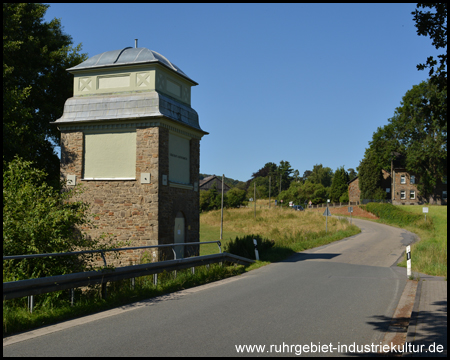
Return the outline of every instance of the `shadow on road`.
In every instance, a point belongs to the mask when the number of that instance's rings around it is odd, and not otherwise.
[[[312,260],[323,259],[328,260],[340,255],[342,255],[338,253],[297,253],[282,261],[283,262],[295,262],[308,260]]]
[[[447,357],[447,301],[440,301],[433,304],[440,307],[438,310],[433,312],[427,311],[413,312],[411,318],[398,318],[394,320],[385,316],[372,316],[373,321],[366,322],[373,326],[374,330],[385,333],[391,325],[399,332],[405,333],[409,330],[408,335],[412,335],[411,343],[407,342],[403,349],[414,357]],[[377,351],[371,352],[351,352],[345,353],[345,355],[362,357],[369,356],[401,356],[402,354],[397,347],[397,352],[385,353],[381,353]],[[439,345],[443,346],[444,352],[438,353],[435,348]],[[359,344],[362,351],[361,345],[367,344]],[[406,327],[408,323],[410,328]],[[381,344],[372,344],[376,346]],[[436,352],[427,352],[434,350]]]

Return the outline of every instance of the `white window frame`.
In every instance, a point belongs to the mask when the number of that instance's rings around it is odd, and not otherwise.
[[[410,190],[410,199],[412,200],[416,199],[415,192],[415,190]]]
[[[406,175],[401,175],[400,178],[400,184],[406,184]]]
[[[400,197],[402,200],[406,200],[406,192],[405,190],[401,190],[400,193]]]

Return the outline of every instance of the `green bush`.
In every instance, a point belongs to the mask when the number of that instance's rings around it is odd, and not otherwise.
[[[273,240],[264,239],[258,235],[247,235],[242,237],[236,237],[236,239],[229,242],[225,246],[223,251],[236,255],[251,259],[255,259],[255,249],[253,239],[257,239],[257,248],[260,258],[271,248],[275,245]]]
[[[365,210],[372,213],[377,216],[381,219],[389,223],[396,224],[400,226],[412,225],[416,225],[422,228],[432,228],[433,226],[431,217],[425,224],[422,215],[409,212],[405,211],[400,208],[389,203],[368,203],[366,206],[359,206]]]
[[[83,249],[92,249],[97,246],[99,240],[92,240],[78,230],[78,226],[89,224],[88,205],[80,201],[72,201],[72,197],[80,193],[80,188],[76,187],[69,191],[61,192],[48,185],[45,181],[46,173],[32,167],[32,163],[16,157],[13,161],[4,165],[3,182],[3,256],[15,255],[68,252]],[[62,256],[17,260],[3,261],[3,281],[10,281],[80,272],[86,269],[86,258],[78,256]]]

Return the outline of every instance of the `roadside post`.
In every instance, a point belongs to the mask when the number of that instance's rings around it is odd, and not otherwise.
[[[426,220],[426,215],[428,212],[428,207],[423,207],[423,212],[425,215],[425,222]]]
[[[329,198],[327,201],[327,206],[325,211],[323,215],[326,216],[326,234],[327,232],[327,222],[328,216],[331,216],[331,214],[328,207],[328,203],[330,202]]]
[[[351,217],[351,222],[350,222],[352,225],[352,217],[353,207],[351,206],[348,207],[348,212],[350,213]]]
[[[411,251],[410,246],[408,246],[406,247],[407,263],[407,277],[409,278],[411,275]]]
[[[259,253],[257,247],[257,240],[255,239],[253,239],[253,241],[255,249],[255,259],[258,260],[259,260]]]
[[[220,240],[223,240],[223,210],[224,192],[224,175],[223,173],[222,180],[222,184],[221,201],[221,221],[220,236]]]

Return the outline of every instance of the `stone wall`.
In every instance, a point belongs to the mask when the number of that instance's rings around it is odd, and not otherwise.
[[[93,215],[93,226],[82,228],[91,238],[97,238],[103,234],[108,234],[112,237],[115,244],[129,242],[129,246],[144,246],[174,243],[174,228],[176,214],[180,211],[184,214],[186,227],[185,232],[187,242],[199,241],[199,192],[192,189],[180,188],[162,184],[162,175],[168,175],[169,167],[169,130],[162,127],[136,128],[136,180],[87,181],[82,179],[83,173],[83,133],[79,131],[61,131],[61,174],[64,179],[69,174],[77,176],[77,184],[81,183],[85,190],[78,198],[91,204],[90,211]],[[108,263],[117,266],[123,266],[140,263],[144,254],[142,250],[130,250],[121,254],[120,259],[114,259],[111,254],[107,259]],[[190,140],[190,169],[191,183],[198,182],[199,170],[199,140],[194,139]],[[151,184],[141,184],[140,179],[141,173],[151,173]],[[159,257],[160,252],[153,249],[148,255],[156,261]],[[165,252],[167,258],[172,258],[172,250]]]
[[[360,201],[360,196],[361,192],[359,188],[359,178],[357,178],[350,182],[348,189],[349,195],[349,201],[352,202]]]
[[[411,185],[411,175],[416,175],[408,173],[405,169],[396,169],[394,173],[392,201],[393,205],[399,205],[403,204],[405,205],[409,205],[424,204],[424,199],[420,194],[418,190],[416,185],[419,180],[418,176],[415,176],[415,183]],[[415,191],[415,198],[411,200],[410,195],[411,191]],[[405,184],[401,184],[401,178],[403,174],[405,177]],[[403,190],[405,193],[405,198],[401,200],[401,193]]]

